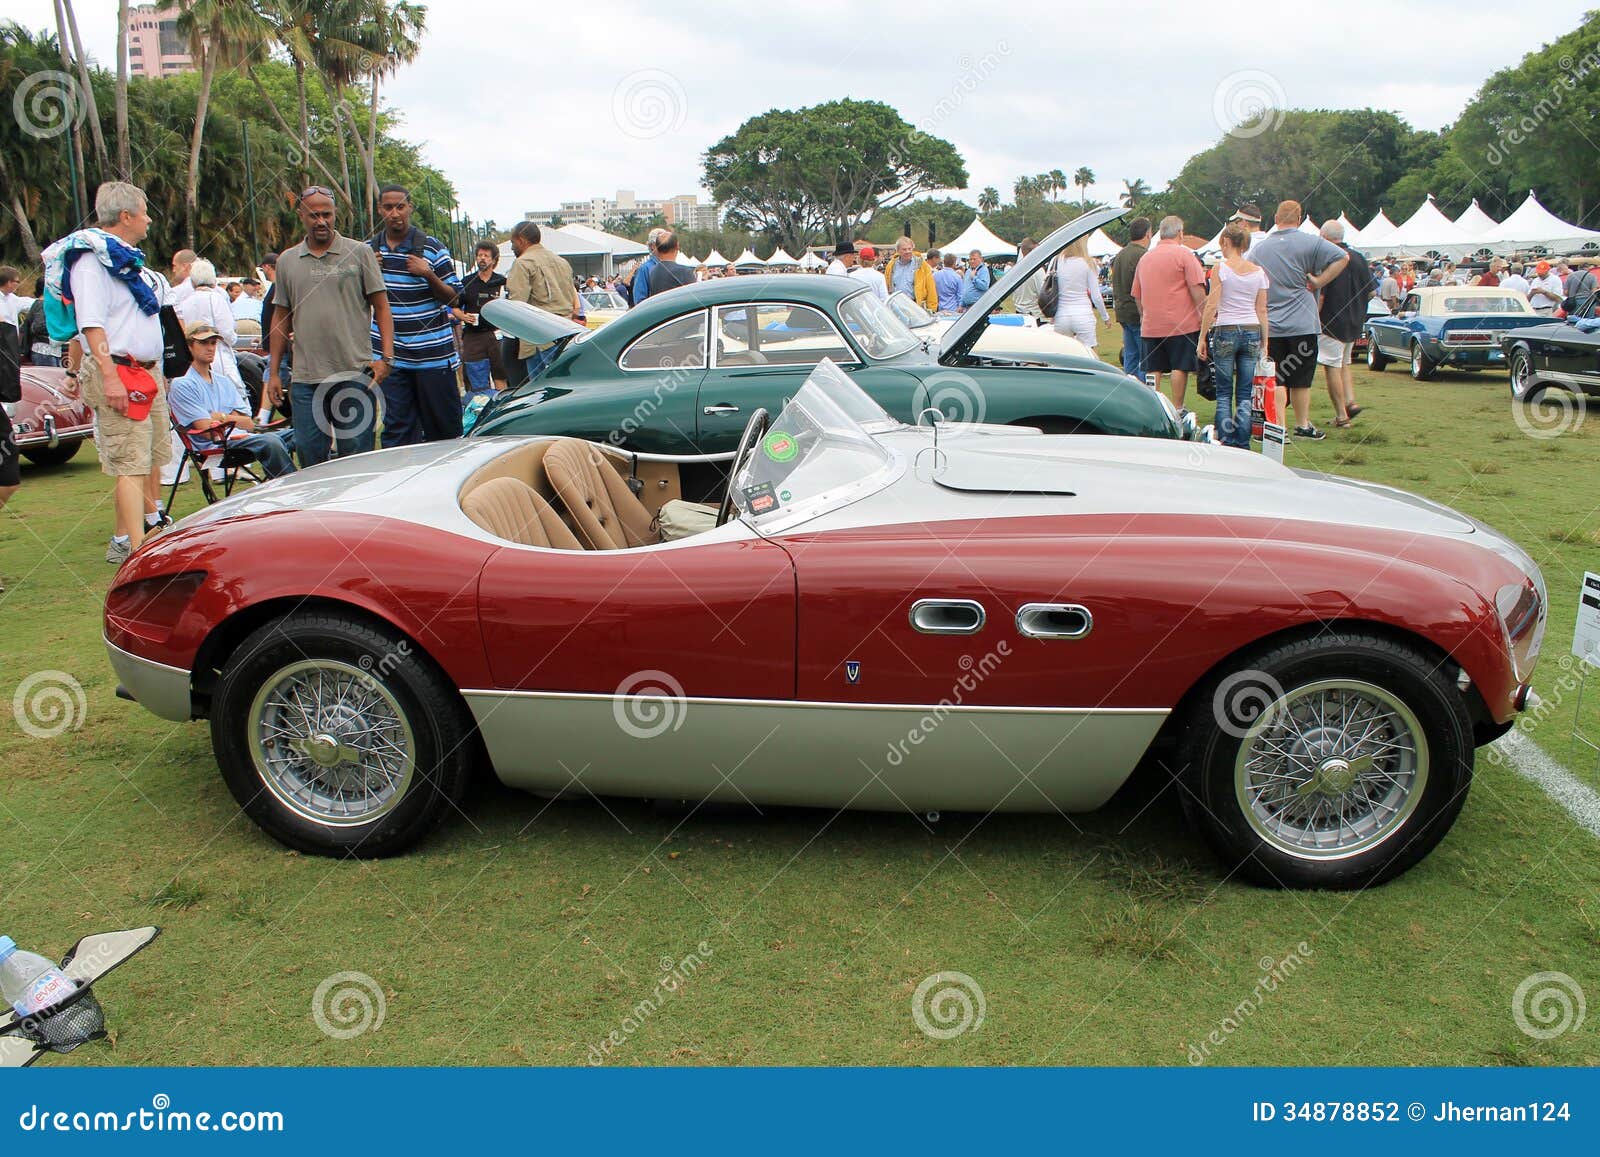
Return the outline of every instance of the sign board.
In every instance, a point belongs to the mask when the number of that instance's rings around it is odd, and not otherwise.
[[[1586,572],[1583,577],[1577,614],[1572,651],[1573,655],[1595,667],[1600,669],[1600,574]]]
[[[1281,464],[1284,460],[1286,433],[1285,427],[1279,424],[1267,422],[1262,425],[1262,453],[1267,457]]]

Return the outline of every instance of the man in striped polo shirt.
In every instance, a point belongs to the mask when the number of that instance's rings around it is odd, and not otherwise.
[[[462,287],[450,253],[442,243],[410,225],[414,205],[406,188],[391,184],[380,189],[379,210],[386,227],[368,241],[382,270],[394,326],[394,369],[382,383],[384,399],[383,446],[390,447],[460,437],[463,405],[457,380],[458,360],[451,308],[457,303]],[[379,337],[373,328],[375,348]]]

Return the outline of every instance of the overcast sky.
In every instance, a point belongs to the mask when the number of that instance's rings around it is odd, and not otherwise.
[[[895,1],[879,6],[828,0],[773,4],[709,0],[673,5],[594,1],[562,7],[580,18],[546,25],[525,0],[433,0],[421,56],[384,88],[405,118],[402,132],[456,183],[466,213],[507,225],[527,211],[630,187],[643,197],[699,191],[701,152],[753,114],[844,97],[885,100],[919,128],[955,143],[971,176],[967,199],[992,184],[1008,199],[1015,176],[1088,165],[1098,177],[1090,195],[1110,202],[1136,176],[1158,189],[1256,101],[1294,108],[1376,107],[1394,111],[1419,128],[1436,129],[1451,121],[1490,73],[1577,26],[1591,0],[1507,4],[1505,0],[1359,0],[1305,7],[1305,16],[1266,26],[1245,18],[1268,9],[1120,0],[1068,6]],[[86,50],[110,66],[115,52],[115,0],[76,0]],[[50,0],[0,0],[0,17],[53,28]]]

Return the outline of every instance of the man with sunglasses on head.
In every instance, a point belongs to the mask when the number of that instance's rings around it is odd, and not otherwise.
[[[311,185],[300,194],[298,211],[306,230],[306,240],[280,254],[275,285],[265,403],[276,406],[284,396],[279,366],[293,336],[291,399],[295,446],[303,468],[318,464],[328,459],[373,449],[378,402],[376,393],[390,372],[394,355],[394,328],[385,282],[377,257],[368,245],[342,236],[334,227],[336,209],[333,190]]]

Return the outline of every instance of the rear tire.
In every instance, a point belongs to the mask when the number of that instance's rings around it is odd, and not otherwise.
[[[1466,801],[1474,760],[1471,720],[1458,690],[1434,661],[1410,645],[1358,630],[1336,630],[1322,635],[1280,644],[1214,676],[1196,695],[1178,751],[1185,812],[1229,870],[1263,886],[1355,890],[1391,880],[1421,860],[1446,834]]]
[[[1379,350],[1375,338],[1369,337],[1366,358],[1367,367],[1374,372],[1382,372],[1391,360]]]
[[[73,440],[59,442],[54,446],[41,446],[21,449],[20,453],[31,462],[37,465],[46,467],[62,465],[73,458],[80,450],[84,439],[78,438]]]
[[[1428,359],[1422,347],[1420,342],[1413,342],[1411,347],[1410,360],[1410,374],[1414,381],[1427,381],[1434,377],[1437,370],[1437,364]]]
[[[1513,400],[1525,403],[1533,401],[1542,390],[1542,386],[1533,383],[1533,371],[1531,355],[1527,348],[1519,346],[1513,350],[1509,368],[1509,382]]]
[[[222,671],[210,709],[213,746],[225,782],[244,811],[273,838],[304,853],[370,858],[406,851],[458,807],[468,782],[475,748],[467,712],[455,687],[421,650],[395,633],[350,614],[315,612],[290,615],[259,628],[234,651]]]

